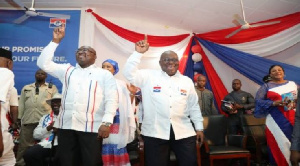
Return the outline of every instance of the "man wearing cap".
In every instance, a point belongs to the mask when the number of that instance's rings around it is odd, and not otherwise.
[[[40,119],[39,124],[35,129],[33,133],[33,135],[34,139],[39,140],[41,141],[37,144],[31,147],[26,150],[23,157],[26,164],[26,165],[33,166],[42,166],[46,164],[47,163],[44,163],[45,158],[49,157],[52,152],[53,157],[54,156],[56,149],[57,144],[58,146],[56,134],[57,129],[53,127],[54,124],[59,113],[60,108],[61,104],[61,95],[57,92],[51,99],[47,100],[47,104],[51,105],[52,110],[50,114],[45,115]],[[52,165],[56,165],[58,164],[54,164]]]
[[[4,49],[0,48],[0,76],[1,74],[0,81],[0,114],[1,118],[0,119],[0,125],[1,129],[0,138],[0,165],[3,166],[14,165],[15,163],[15,157],[13,151],[14,144],[13,141],[12,136],[8,131],[9,124],[6,115],[8,111],[10,105],[9,102],[11,94],[14,84],[14,75],[11,70],[12,70],[13,65],[12,56],[12,52]]]
[[[213,93],[209,90],[205,88],[206,82],[206,77],[202,75],[200,75],[197,77],[197,81],[196,92],[198,96],[198,101],[200,106],[201,112],[203,116],[215,115],[219,113],[218,112],[215,107],[214,104],[214,102]]]
[[[75,166],[80,165],[80,160],[84,163],[83,165],[91,166],[102,165],[102,158],[101,151],[102,145],[102,138],[108,138],[110,131],[110,126],[112,123],[118,107],[118,97],[116,81],[113,76],[109,71],[99,68],[94,64],[97,57],[94,49],[88,46],[83,46],[78,49],[75,55],[77,63],[75,67],[70,64],[58,64],[53,62],[54,52],[65,35],[65,27],[54,28],[52,41],[45,47],[37,61],[37,65],[61,81],[63,85],[62,109],[59,114],[55,127],[59,128],[58,135],[58,152],[60,164],[64,166]]]
[[[45,81],[47,77],[47,73],[39,68],[35,74],[35,82],[24,86],[21,91],[19,102],[18,113],[18,118],[21,122],[21,130],[20,134],[19,141],[17,156],[17,166],[21,166],[25,165],[23,158],[23,155],[26,149],[31,146],[35,144],[35,140],[33,137],[33,131],[37,126],[41,117],[46,114],[49,114],[51,111],[51,107],[46,102],[46,100],[51,99],[53,95],[57,93],[57,89],[56,86],[46,82]]]

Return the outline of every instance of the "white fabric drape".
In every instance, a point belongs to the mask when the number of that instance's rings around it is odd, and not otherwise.
[[[300,41],[300,24],[299,24],[292,27],[281,32],[266,38],[260,40],[239,44],[222,44],[227,47],[228,47],[248,53],[259,56],[264,57],[280,52],[294,45]]]
[[[225,46],[255,55],[275,60],[300,67],[300,59],[300,52],[296,50],[300,45],[300,25],[296,25],[292,27],[274,35],[260,40],[238,44],[222,44]],[[106,56],[113,56],[109,58],[114,59],[115,54],[120,66],[123,66],[127,58],[134,50],[134,43],[120,37],[100,23],[89,13],[84,13],[88,16],[83,26],[86,28],[85,33],[85,42],[93,42],[93,38],[98,38],[94,34],[101,33],[101,37],[106,39],[98,39],[107,42],[105,43],[116,50],[110,50],[112,53]],[[231,85],[231,81],[236,78],[240,79],[243,85],[242,89],[255,95],[255,93],[259,87],[259,85],[250,80],[224,63],[203,47],[209,59],[228,91],[232,91]],[[143,55],[142,62],[139,68],[152,68],[156,69],[159,68],[158,61],[161,53],[167,50],[172,50],[178,53],[179,59],[181,58],[191,36],[178,43],[167,47],[150,47],[148,52]],[[100,45],[91,45],[96,49]],[[91,28],[93,25],[95,28]]]

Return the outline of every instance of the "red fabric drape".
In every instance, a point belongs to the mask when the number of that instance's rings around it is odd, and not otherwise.
[[[281,17],[259,22],[261,23],[273,21],[281,21],[280,23],[267,26],[262,26],[254,28],[251,28],[244,30],[241,31],[235,35],[229,38],[225,38],[225,35],[226,36],[232,32],[241,27],[236,27],[215,31],[201,34],[197,34],[197,37],[206,40],[221,44],[234,44],[248,42],[262,39],[273,35],[287,29],[300,23],[300,12],[299,12],[292,14]]]
[[[180,60],[178,69],[182,75],[183,74],[184,74],[186,67],[188,57],[192,43],[194,37],[190,38],[190,40],[185,50],[181,59]]]
[[[117,25],[103,18],[97,14],[95,13],[90,9],[89,9],[85,11],[87,12],[91,12],[94,17],[102,24],[115,33],[121,37],[127,40],[135,43],[136,42],[140,40],[144,39],[144,34],[143,34],[128,30]],[[183,40],[190,35],[188,34],[181,34],[183,35],[171,36],[157,36],[147,35],[148,37],[148,43],[149,43],[151,47],[158,47],[169,46],[177,43]]]

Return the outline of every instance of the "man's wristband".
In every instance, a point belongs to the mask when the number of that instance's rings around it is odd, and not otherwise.
[[[130,93],[130,96],[139,96],[141,95],[137,95]]]

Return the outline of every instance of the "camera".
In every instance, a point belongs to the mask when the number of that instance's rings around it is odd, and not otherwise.
[[[222,100],[223,103],[224,101],[224,106],[229,109],[232,110],[234,105],[235,105],[235,102],[231,101]]]

